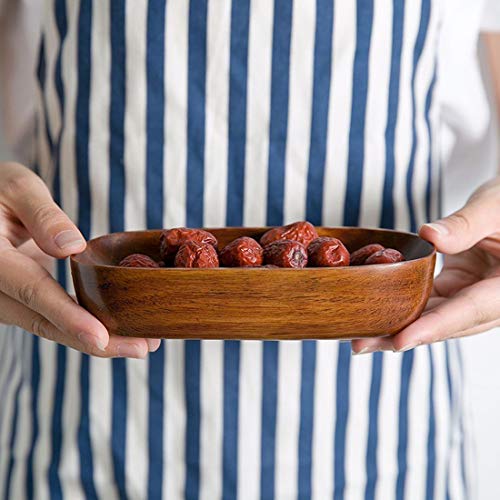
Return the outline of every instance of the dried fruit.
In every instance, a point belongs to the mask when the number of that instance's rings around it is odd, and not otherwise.
[[[204,243],[209,244],[216,248],[217,246],[217,240],[213,234],[201,229],[193,229],[181,227],[168,230],[163,230],[160,236],[160,258],[167,263],[172,260],[179,249],[186,241],[190,240],[199,243]]]
[[[261,246],[264,247],[275,241],[284,240],[288,240],[297,241],[307,248],[310,243],[311,242],[318,237],[317,231],[313,225],[307,221],[303,221],[290,224],[286,226],[278,227],[269,230],[261,237],[260,242]]]
[[[390,248],[386,248],[375,253],[369,256],[364,263],[365,265],[376,264],[394,263],[404,261],[405,259],[403,255],[399,251]]]
[[[340,240],[332,237],[320,237],[310,242],[308,249],[308,261],[310,266],[315,267],[331,267],[348,266],[350,259],[349,252]]]
[[[119,266],[124,267],[135,267],[158,268],[159,266],[157,262],[156,262],[148,256],[143,254],[136,253],[129,255],[120,261]]]
[[[190,240],[181,245],[177,253],[175,259],[175,267],[192,268],[214,268],[219,266],[218,256],[214,246],[208,243],[200,243]]]
[[[266,264],[275,265],[279,267],[296,268],[305,268],[308,260],[306,248],[300,242],[289,240],[280,240],[268,244],[264,249],[264,260]]]
[[[234,240],[224,247],[220,253],[220,264],[227,267],[256,266],[260,266],[263,261],[263,250],[259,243],[252,238],[248,237],[241,237]]]
[[[379,244],[375,243],[364,246],[350,254],[350,265],[353,266],[359,265],[363,265],[368,257],[377,252],[384,250],[384,247]]]

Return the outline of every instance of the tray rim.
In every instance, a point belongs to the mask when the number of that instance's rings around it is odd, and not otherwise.
[[[413,232],[375,227],[341,226],[314,226],[318,229],[333,230],[331,229],[355,230],[392,233],[413,237],[426,243],[429,247],[429,252],[424,256],[395,263],[373,264],[369,266],[312,267],[296,268],[223,267],[211,268],[186,268],[164,267],[158,268],[136,267],[121,267],[117,265],[92,263],[87,263],[82,261],[82,257],[88,249],[88,245],[95,242],[109,237],[115,235],[124,235],[150,233],[156,233],[165,229],[155,229],[123,231],[105,234],[91,239],[87,241],[87,248],[82,252],[78,254],[72,254],[70,257],[71,265],[90,267],[98,269],[119,269],[126,272],[132,272],[141,271],[170,273],[175,272],[253,272],[257,271],[269,273],[284,272],[306,272],[322,270],[329,272],[345,272],[363,269],[371,269],[408,266],[410,263],[422,261],[432,258],[437,252],[436,247],[430,242],[424,239],[418,234]],[[207,227],[199,228],[208,231],[219,231],[241,229],[252,231],[266,231],[280,226],[226,226],[224,227]]]

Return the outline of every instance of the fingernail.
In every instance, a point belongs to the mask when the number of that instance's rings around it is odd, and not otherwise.
[[[419,342],[415,343],[410,343],[397,350],[396,352],[402,353],[415,348],[422,344],[420,343],[422,342]]]
[[[437,232],[438,234],[443,235],[443,236],[448,234],[449,230],[446,224],[445,224],[440,221],[434,221],[436,222],[425,224],[425,226],[426,226]]]
[[[155,352],[159,347],[161,343],[161,339],[145,339],[147,340],[148,348],[149,352]]]
[[[55,236],[54,240],[57,246],[62,250],[69,250],[74,248],[76,250],[80,248],[85,241],[77,231],[71,230],[64,230]]]
[[[117,354],[119,357],[142,358],[144,357],[144,355],[136,344],[121,343],[117,347]]]
[[[352,351],[352,355],[354,356],[359,355],[371,353],[375,352],[375,349],[369,347],[365,347],[359,351],[358,352]]]
[[[87,345],[92,347],[96,347],[101,350],[105,352],[106,344],[103,340],[96,336],[92,334],[86,332],[82,332],[78,334],[78,340],[83,343]]]

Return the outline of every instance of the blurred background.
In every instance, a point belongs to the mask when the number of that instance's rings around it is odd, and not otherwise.
[[[499,489],[497,480],[500,449],[500,366],[499,358],[500,348],[500,328],[488,333],[462,340],[469,391],[469,404],[471,423],[474,429],[474,441],[476,456],[476,474],[475,481],[479,500],[499,500]],[[446,214],[458,209],[466,200],[477,186],[495,175],[500,164],[498,153],[499,128],[493,116],[490,125],[481,138],[472,144],[468,144],[461,149],[455,150],[453,157],[445,167],[446,171],[444,178],[444,209]],[[0,122],[0,161],[13,158],[6,148],[2,132],[6,125]],[[493,107],[492,87],[487,71],[483,63],[483,80]],[[483,52],[480,46],[480,55],[483,59]]]

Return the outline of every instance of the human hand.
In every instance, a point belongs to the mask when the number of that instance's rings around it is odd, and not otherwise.
[[[61,259],[83,251],[87,245],[84,238],[67,216],[54,202],[46,186],[41,179],[28,169],[16,163],[0,163],[0,323],[16,325],[39,336],[65,345],[91,355],[102,357],[126,357],[141,358],[158,349],[161,340],[123,337],[109,335],[103,324],[75,302],[53,278],[47,269],[49,256]]]
[[[438,251],[445,254],[443,268],[439,275],[435,280],[430,299],[421,317],[394,336],[390,337],[356,340],[352,341],[353,354],[367,353],[384,350],[402,352],[421,345],[480,333],[500,325],[500,176],[480,187],[472,196],[464,207],[448,217],[436,222],[422,226],[419,233],[423,238],[433,243]]]

